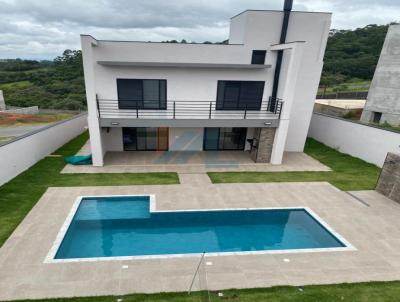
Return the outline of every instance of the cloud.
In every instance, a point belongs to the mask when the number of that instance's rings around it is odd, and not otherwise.
[[[58,55],[66,48],[79,48],[79,34],[83,33],[90,34],[100,39],[112,39],[158,41],[175,39],[201,42],[206,40],[215,42],[224,40],[228,37],[229,29],[229,18],[246,9],[281,9],[283,0],[220,0],[216,1],[202,0],[137,0],[133,1],[125,0],[66,0],[62,1],[50,0],[0,0],[0,58],[52,58]],[[371,23],[384,24],[398,20],[400,15],[400,0],[382,0],[378,2],[370,0],[295,0],[294,10],[321,11],[333,11],[333,28],[347,29],[364,26]]]

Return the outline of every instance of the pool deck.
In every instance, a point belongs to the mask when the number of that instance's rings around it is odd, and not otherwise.
[[[61,173],[133,173],[162,172],[194,173],[217,172],[227,172],[231,171],[238,172],[250,171],[257,172],[276,172],[299,171],[331,171],[331,169],[304,153],[300,152],[285,152],[283,158],[283,163],[280,165],[273,165],[269,163],[255,163],[250,157],[250,153],[241,151],[135,151],[129,152],[107,152],[104,159],[104,166],[98,167],[88,165],[74,166],[69,164],[64,167]],[[90,154],[90,142],[87,142],[77,154],[81,155]]]
[[[308,207],[355,247],[355,251],[216,256],[205,258],[213,264],[206,267],[209,289],[264,287],[276,285],[300,285],[400,279],[400,205],[373,191],[352,192],[358,199],[324,182],[314,183],[223,184],[211,185],[204,174],[183,174],[179,185],[49,188],[0,250],[0,300],[103,295],[120,295],[138,292],[187,291],[199,260],[199,257],[188,257],[138,260],[90,261],[71,263],[43,263],[77,197],[83,195],[155,194],[157,210],[189,209],[292,207]]]

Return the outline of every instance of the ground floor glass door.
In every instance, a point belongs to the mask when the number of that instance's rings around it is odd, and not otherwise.
[[[125,151],[168,151],[168,128],[164,127],[140,127],[134,128],[124,127],[123,130],[123,145]]]
[[[244,150],[246,140],[247,128],[204,128],[204,135],[203,150]]]

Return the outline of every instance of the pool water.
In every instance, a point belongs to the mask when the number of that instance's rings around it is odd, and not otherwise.
[[[161,255],[199,253],[205,252],[210,253],[303,249],[344,247],[345,245],[324,227],[304,209],[228,210],[203,211],[159,212],[150,212],[150,198],[146,196],[128,196],[124,197],[97,197],[83,198],[64,237],[54,259],[102,257]]]

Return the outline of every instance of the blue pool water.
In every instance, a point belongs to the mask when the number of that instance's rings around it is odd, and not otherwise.
[[[133,197],[109,197],[87,198],[82,199],[79,207],[56,254],[55,259],[122,256],[182,254],[210,252],[231,252],[298,249],[342,247],[346,246],[319,223],[305,209],[247,210],[206,211],[182,212],[149,212],[149,196]]]

